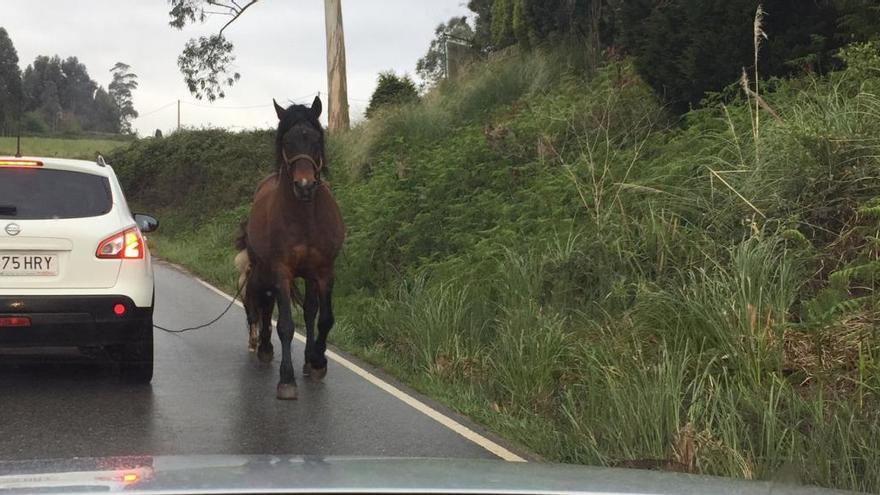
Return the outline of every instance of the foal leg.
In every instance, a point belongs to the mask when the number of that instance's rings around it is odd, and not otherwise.
[[[249,352],[256,352],[259,342],[259,333],[261,324],[259,318],[252,319],[250,314],[248,314],[248,326],[249,330],[248,343],[248,348]]]
[[[318,333],[317,338],[313,347],[313,352],[311,356],[311,363],[313,378],[321,380],[327,374],[327,360],[325,356],[327,344],[327,337],[335,321],[332,308],[332,300],[333,278],[332,275],[317,280],[320,312],[318,323]]]
[[[247,294],[243,291],[242,296],[248,327],[249,336],[248,339],[248,349],[251,353],[256,351],[259,340],[259,330],[261,323],[261,314],[259,297],[255,297],[251,294]]]
[[[276,299],[279,313],[277,327],[277,331],[282,347],[282,360],[280,368],[280,378],[277,388],[277,398],[284,400],[297,399],[297,391],[291,353],[291,344],[294,332],[294,324],[291,306],[291,295],[290,280],[284,276],[279,276],[276,285]]]
[[[317,285],[313,280],[305,279],[305,294],[303,302],[303,307],[306,330],[306,339],[304,356],[303,375],[308,377],[311,372],[311,360],[314,344],[314,326],[319,307],[319,301]]]
[[[259,313],[258,302],[253,296],[254,285],[250,280],[250,272],[251,268],[249,256],[247,250],[242,249],[236,256],[234,260],[234,264],[239,272],[238,285],[240,298],[245,308],[245,312],[249,331],[248,348],[249,352],[255,352],[258,342],[259,320]]]

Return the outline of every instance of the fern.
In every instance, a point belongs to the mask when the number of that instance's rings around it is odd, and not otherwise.
[[[866,206],[861,207],[857,210],[860,216],[875,219],[880,221],[880,205],[872,206]]]
[[[802,233],[798,230],[793,228],[784,230],[781,235],[783,239],[801,247],[810,247],[813,245],[808,238]]]

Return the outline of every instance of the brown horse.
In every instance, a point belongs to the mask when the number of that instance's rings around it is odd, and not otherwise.
[[[322,108],[320,99],[316,97],[311,106],[292,105],[286,110],[273,101],[279,121],[275,143],[277,171],[263,180],[258,186],[248,220],[236,245],[247,253],[246,263],[240,252],[235,260],[241,275],[242,293],[251,334],[251,346],[258,340],[257,355],[261,362],[270,362],[274,356],[271,341],[271,316],[276,303],[278,308],[277,332],[282,346],[282,359],[277,394],[278,399],[296,399],[297,391],[291,354],[291,343],[294,331],[291,301],[296,295],[294,280],[301,277],[305,282],[305,294],[302,300],[306,330],[306,341],[303,374],[320,380],[326,375],[327,361],[325,356],[327,336],[333,325],[332,294],[334,279],[334,262],[344,240],[345,230],[339,209],[328,185],[322,182],[322,174],[327,171],[324,148],[324,134],[318,119]],[[318,332],[316,337],[313,326],[318,315]]]

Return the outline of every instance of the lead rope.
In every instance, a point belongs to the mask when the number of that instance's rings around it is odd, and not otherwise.
[[[210,321],[201,325],[175,330],[170,329],[154,324],[153,327],[159,330],[169,333],[182,333],[207,327],[215,323],[223,317],[229,311],[241,294],[242,288],[245,284],[240,284],[238,289],[226,308],[217,317]],[[250,273],[249,271],[244,282],[246,283],[249,277]]]

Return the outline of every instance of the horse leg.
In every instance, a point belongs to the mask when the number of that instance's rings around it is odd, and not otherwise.
[[[259,319],[260,324],[259,339],[257,354],[258,360],[264,363],[268,363],[272,361],[274,353],[273,347],[271,343],[271,328],[272,314],[274,307],[271,292],[264,291],[255,297],[259,307],[258,310],[260,314]]]
[[[279,276],[277,281],[275,294],[278,307],[278,315],[277,331],[282,347],[282,360],[280,368],[280,378],[277,388],[277,398],[284,400],[297,399],[297,391],[291,353],[291,344],[294,332],[294,324],[291,306],[291,293],[290,280],[284,276]]]
[[[319,301],[316,283],[312,280],[307,279],[305,282],[305,294],[303,302],[303,307],[306,330],[306,339],[304,356],[303,375],[308,377],[311,372],[311,357],[313,352],[314,342],[314,326],[319,307]]]
[[[326,376],[327,371],[326,346],[327,337],[335,321],[332,308],[332,301],[333,277],[329,276],[317,280],[320,313],[318,323],[318,333],[317,338],[313,347],[314,351],[311,356],[312,377],[319,380]]]

